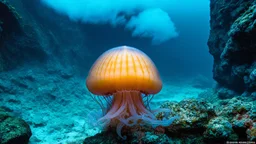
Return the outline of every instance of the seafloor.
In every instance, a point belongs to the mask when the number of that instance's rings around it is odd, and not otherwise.
[[[85,84],[85,78],[75,76],[70,70],[63,71],[60,69],[49,69],[46,71],[36,67],[35,68],[29,67],[0,74],[1,101],[2,107],[5,111],[11,112],[14,116],[23,118],[29,125],[33,134],[30,139],[31,143],[57,143],[74,142],[78,143],[83,141],[86,137],[94,135],[100,131],[97,127],[93,127],[91,120],[88,116],[92,110],[95,110],[101,112],[99,105],[91,99],[90,95],[86,89]],[[199,76],[198,79],[191,80],[187,80],[176,78],[177,79],[171,78],[168,82],[168,78],[165,78],[163,90],[158,94],[155,97],[152,101],[151,109],[155,109],[168,100],[177,100],[179,101],[185,98],[196,98],[200,92],[207,90],[207,86],[200,85],[200,82],[206,84],[210,87],[212,82]]]
[[[256,141],[256,40],[256,1],[236,0],[237,1],[212,0],[210,5],[211,13],[211,29],[208,44],[210,54],[214,57],[213,74],[214,82],[205,77],[200,75],[193,78],[167,77],[162,77],[164,85],[163,89],[151,102],[152,110],[160,107],[170,109],[169,118],[179,114],[180,118],[167,127],[147,128],[135,128],[128,132],[124,132],[128,138],[125,142],[121,139],[111,130],[103,131],[92,125],[92,118],[87,116],[93,111],[100,111],[100,107],[93,101],[85,87],[85,78],[89,67],[80,62],[94,61],[89,49],[83,47],[86,38],[82,33],[81,24],[70,22],[65,16],[57,16],[51,9],[38,5],[36,1],[26,0],[8,0],[10,1],[0,0],[0,121],[0,144],[44,144],[83,143],[87,144],[141,143],[149,144],[190,143],[200,144],[205,143],[248,142],[252,143]],[[65,33],[71,33],[74,37],[66,36]],[[86,58],[80,51],[86,52]],[[52,16],[49,20],[45,15]],[[161,119],[161,113],[156,116]],[[61,46],[65,45],[65,49]]]

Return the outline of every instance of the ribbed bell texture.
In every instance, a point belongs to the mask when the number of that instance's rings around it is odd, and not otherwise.
[[[127,46],[122,46],[114,48],[107,51],[100,56],[93,65],[86,80],[86,86],[90,92],[96,95],[111,95],[118,91],[139,91],[146,94],[153,94],[157,93],[161,90],[162,86],[162,82],[160,78],[159,74],[155,65],[152,61],[146,54],[139,50],[135,48]]]

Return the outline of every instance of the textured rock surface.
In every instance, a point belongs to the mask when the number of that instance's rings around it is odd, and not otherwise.
[[[203,134],[203,139],[206,143],[215,141],[216,142],[223,142],[227,140],[250,140],[254,139],[255,123],[256,119],[255,118],[256,110],[255,103],[243,97],[234,98],[225,100],[215,99],[215,101],[206,101],[190,99],[184,100],[178,103],[174,102],[168,102],[164,103],[161,107],[168,108],[172,110],[171,116],[177,115],[181,118],[175,121],[172,125],[165,129],[168,131],[165,133],[170,133],[174,136],[183,137],[187,137],[188,135],[192,135],[198,139]],[[212,96],[216,95],[213,90],[211,95],[210,91],[206,93],[203,92],[209,100]],[[161,114],[159,114],[157,118],[161,118]]]
[[[158,134],[153,132],[149,132],[137,131],[138,132],[130,133],[130,134],[126,140],[123,140],[113,133],[105,132],[103,132],[92,137],[87,138],[84,140],[84,144],[121,144],[119,143],[126,144],[168,144],[187,143],[203,143],[202,138],[186,137],[180,139],[178,138],[172,138],[166,134]]]
[[[177,116],[175,115],[179,116],[179,119],[174,121],[174,122],[169,128],[168,126],[168,131],[174,134],[178,133],[181,134],[190,133],[193,131],[195,135],[197,131],[197,134],[201,134],[204,131],[207,124],[210,119],[216,115],[213,108],[210,104],[205,101],[200,101],[193,99],[187,99],[178,103],[174,102],[167,102],[161,105],[161,108],[166,108],[170,109],[173,113],[169,117]],[[158,116],[158,118],[161,118],[161,112]]]
[[[0,2],[0,14],[1,28],[2,30],[0,38],[0,71],[10,70],[22,65],[26,62],[31,63],[41,62],[45,61],[47,54],[46,50],[43,48],[42,43],[37,36],[37,30],[35,26],[29,23],[26,23],[24,17],[22,17],[18,8],[14,7],[12,3],[2,0]]]
[[[254,122],[251,128],[246,131],[247,135],[247,138],[251,141],[256,141],[256,122]]]
[[[166,102],[161,105],[161,108],[167,108],[171,110],[169,117],[164,118],[171,118],[174,116],[179,116],[179,119],[174,121],[169,127],[158,127],[155,129],[148,129],[139,133],[141,137],[134,137],[131,135],[135,132],[130,131],[129,141],[136,140],[143,140],[142,142],[149,141],[154,144],[153,139],[149,139],[146,135],[146,131],[151,133],[151,137],[159,138],[158,134],[161,133],[161,138],[168,138],[171,142],[169,143],[183,142],[185,138],[187,143],[192,139],[198,143],[224,143],[227,141],[255,141],[256,110],[256,102],[251,100],[246,97],[241,96],[223,100],[217,97],[217,92],[209,89],[209,90],[203,92],[199,96],[201,100],[191,99],[186,99],[179,102]],[[104,133],[85,139],[85,143],[90,143],[94,142],[101,143],[105,140],[103,139],[108,139],[109,132]],[[116,138],[110,138],[111,142],[115,143],[122,142]],[[159,113],[157,116],[158,120],[163,118],[163,113]],[[129,136],[129,132],[126,131],[126,135]],[[168,137],[162,136],[164,135]]]
[[[89,95],[88,97],[84,84],[84,79],[72,76],[72,71],[60,67],[59,70],[56,66],[47,71],[42,68],[35,68],[29,67],[29,69],[24,67],[16,70],[0,73],[0,106],[4,107],[16,115],[23,118],[30,126],[33,134],[30,140],[31,144],[60,143],[76,142],[81,143],[84,138],[100,131],[96,128],[89,128],[87,118],[87,114],[92,110],[98,110],[98,106],[93,100],[92,102]]]
[[[4,109],[0,108],[0,143],[3,144],[24,144],[28,143],[29,139],[31,136],[32,134],[29,125],[23,120],[9,115]]]
[[[89,53],[88,52],[85,45],[86,39],[86,34],[83,33],[81,26],[77,23],[70,22],[68,18],[57,14],[50,9],[43,5],[39,1],[21,0],[23,1],[11,0],[6,1],[4,0],[0,0],[0,71],[10,70],[26,64],[42,65],[48,63],[55,63],[67,66],[71,66],[77,67],[81,66],[85,67],[88,66],[81,62],[88,58]],[[71,35],[66,35],[67,32]]]
[[[163,134],[156,135],[150,132],[136,132],[133,134],[129,135],[127,139],[125,140],[120,139],[118,135],[117,135],[113,132],[107,133],[109,132],[104,132],[99,134],[98,134],[93,137],[88,137],[90,138],[85,139],[84,144],[116,144],[120,143],[129,144],[131,143],[136,144],[142,142],[140,143],[150,144],[148,143],[156,144],[160,144],[171,143],[172,141],[170,138]]]
[[[10,40],[14,40],[15,38],[13,37],[14,33],[15,35],[19,35],[22,33],[21,28],[19,21],[19,17],[16,12],[14,8],[9,5],[6,1],[2,0],[0,0],[0,72],[6,69],[7,69],[9,61],[10,55],[12,55],[14,51],[13,50],[13,49],[6,48],[6,42]]]
[[[228,139],[233,132],[232,125],[227,119],[228,118],[218,117],[210,120],[207,126],[207,128],[205,132],[204,133],[204,138],[207,140],[205,141],[209,140],[209,142],[213,140],[213,139],[216,140],[223,141],[228,140]]]
[[[211,0],[211,19],[210,23],[211,27],[210,36],[208,42],[209,49],[214,58],[213,75],[214,79],[222,86],[230,89],[240,94],[247,90],[251,96],[251,93],[256,91],[256,80],[255,76],[256,68],[256,44],[255,40],[256,34],[256,1],[254,0],[247,1],[243,0],[234,0],[230,1],[220,0]]]

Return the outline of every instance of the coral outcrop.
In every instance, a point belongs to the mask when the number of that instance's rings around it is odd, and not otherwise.
[[[220,100],[220,99],[210,103],[207,99],[203,100],[187,99],[180,102],[166,102],[161,105],[162,108],[168,108],[173,112],[169,113],[170,118],[174,116],[179,116],[180,118],[174,121],[173,124],[168,127],[158,127],[155,129],[141,129],[128,132],[124,132],[129,136],[127,141],[131,142],[135,140],[139,143],[139,142],[146,143],[157,143],[155,140],[165,139],[161,141],[169,141],[166,143],[176,143],[180,142],[193,143],[224,143],[227,141],[255,141],[255,126],[256,122],[255,115],[256,113],[255,102],[251,102],[243,97],[237,97],[232,99]],[[101,143],[105,140],[109,139],[109,143],[118,143],[122,142],[121,139],[118,139],[113,136],[113,138],[109,138],[110,132],[102,132],[102,133],[89,138],[85,139],[84,143],[92,143],[94,142]],[[156,116],[160,119],[162,119],[162,113],[160,113]],[[212,99],[209,91],[208,93],[208,99]],[[214,92],[212,95],[216,95]]]
[[[167,102],[161,105],[161,108],[167,108],[171,110],[172,112],[169,117],[174,116],[179,116],[179,119],[175,121],[172,125],[167,128],[169,132],[173,133],[174,135],[178,133],[179,134],[184,134],[193,132],[195,134],[200,134],[204,131],[207,124],[210,119],[216,115],[213,108],[210,104],[205,101],[201,100],[190,99],[186,99],[178,103],[176,102]],[[161,114],[162,113],[158,114],[158,117],[161,118]]]
[[[211,7],[211,17],[210,24],[211,28],[210,35],[208,42],[209,50],[214,58],[213,77],[218,83],[222,87],[229,89],[233,91],[239,95],[246,92],[249,97],[252,93],[256,91],[256,44],[255,40],[256,34],[256,1],[254,0],[249,1],[239,0],[228,1],[222,0],[211,0],[210,9]]]

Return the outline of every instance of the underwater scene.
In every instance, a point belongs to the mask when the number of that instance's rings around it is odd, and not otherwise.
[[[0,144],[256,144],[256,0],[97,0],[0,0]]]

